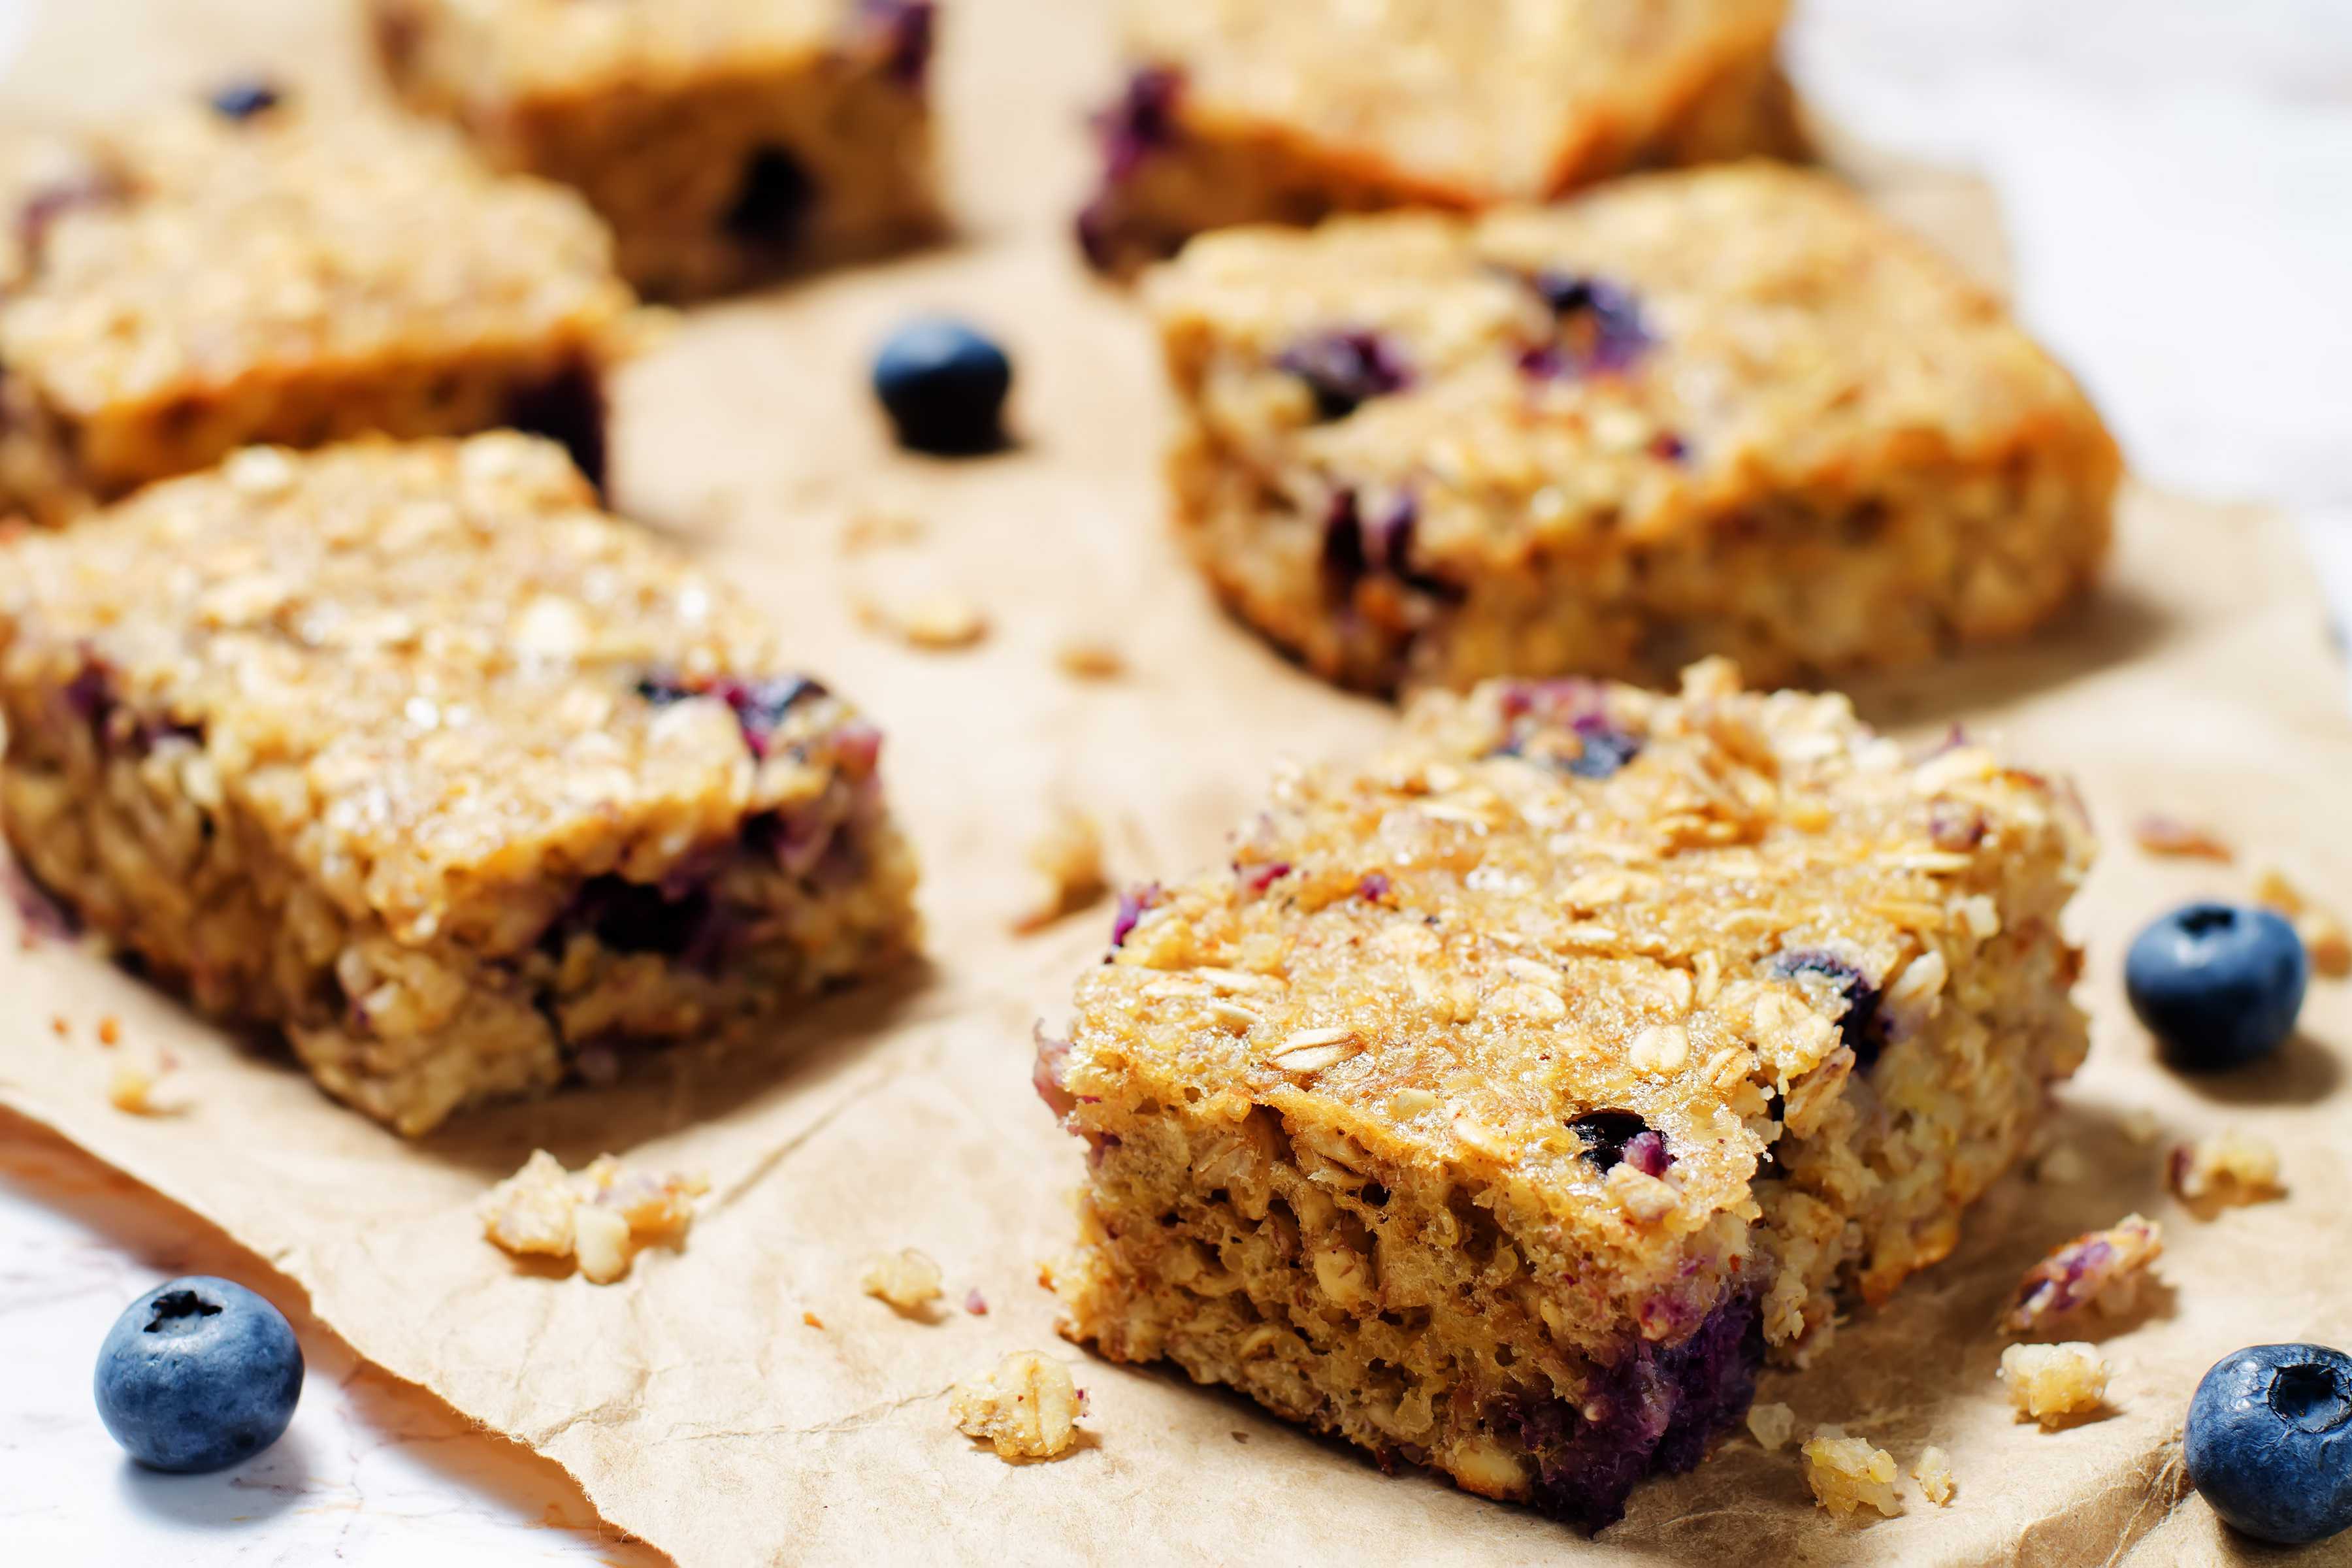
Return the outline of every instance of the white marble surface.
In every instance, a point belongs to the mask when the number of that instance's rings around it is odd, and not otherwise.
[[[2086,375],[2145,476],[2177,489],[2287,503],[2305,521],[2340,605],[2352,605],[2352,4],[2327,0],[1803,0],[1793,59],[1805,89],[1838,121],[1880,143],[1981,169],[2000,189],[2012,226],[2024,314]],[[206,1227],[16,1120],[0,1119],[0,1560],[11,1564],[391,1564],[658,1563],[655,1553],[602,1537],[577,1490],[551,1466],[475,1432],[446,1408],[363,1366],[314,1323],[297,1314],[311,1374],[293,1431],[274,1451],[222,1478],[145,1476],[123,1461],[94,1417],[88,1383],[97,1344],[120,1307],[160,1278],[188,1270],[226,1274],[291,1305],[299,1293]],[[31,0],[0,0],[1,53]]]

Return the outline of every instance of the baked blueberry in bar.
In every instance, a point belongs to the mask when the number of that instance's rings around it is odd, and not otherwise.
[[[735,289],[791,270],[889,251],[932,236],[940,228],[927,89],[936,16],[932,0],[369,0],[378,54],[394,85],[415,109],[457,120],[495,163],[575,185],[614,227],[622,271],[646,294],[678,300]]]
[[[1041,1044],[1039,1092],[1089,1150],[1076,1250],[1051,1268],[1069,1334],[1123,1362],[1165,1359],[1293,1419],[1591,1529],[1612,1521],[1640,1479],[1685,1469],[1746,1410],[1763,1359],[1803,1366],[1828,1344],[1843,1297],[1875,1303],[1956,1246],[1964,1211],[2021,1152],[2087,1042],[2069,995],[2080,962],[2058,923],[2091,852],[2073,792],[1959,741],[1921,756],[1859,724],[1843,697],[1744,691],[1723,660],[1694,666],[1675,696],[1575,679],[1498,682],[1418,698],[1391,752],[1367,766],[1287,773],[1220,868],[1130,901],[1107,962],[1078,983],[1072,1037]]]
[[[252,447],[213,473],[162,484],[67,531],[24,531],[0,552],[0,823],[24,868],[48,893],[211,1016],[282,1028],[303,1065],[333,1095],[407,1134],[424,1133],[466,1105],[606,1074],[628,1047],[728,1033],[824,987],[873,973],[911,951],[913,861],[882,803],[876,730],[787,658],[771,631],[726,590],[650,537],[611,521],[558,446],[497,432],[459,442],[362,442],[307,456]]]
[[[1656,682],[1699,657],[1729,656],[1759,685],[1924,661],[1962,646],[2021,635],[2065,608],[2091,581],[2108,544],[2119,454],[2069,374],[1955,269],[1823,176],[1760,163],[1633,178],[1552,208],[1501,210],[1472,221],[1414,214],[1334,219],[1312,233],[1261,228],[1204,237],[1145,286],[1183,416],[1169,467],[1180,532],[1227,604],[1318,673],[1359,688],[1467,684],[1493,675],[1585,674]]]
[[[1792,96],[1775,59],[1787,0],[1397,0],[1369,6],[1353,0],[1121,0],[1131,76],[1095,121],[1101,150],[1100,186],[1077,220],[1079,243],[1096,268],[1119,276],[1173,253],[1195,233],[1249,223],[1309,224],[1335,213],[1411,205],[1472,211],[1500,203],[1538,201],[1641,167],[1804,153]]]
[[[205,468],[246,444],[312,447],[368,432],[419,438],[516,425],[562,438],[593,479],[604,457],[603,378],[634,337],[635,300],[613,269],[609,236],[577,196],[551,185],[486,173],[445,130],[314,108],[262,83],[237,83],[213,97],[97,133],[70,149],[37,144],[0,184],[10,203],[12,256],[0,324],[0,506],[58,522],[149,482]]]

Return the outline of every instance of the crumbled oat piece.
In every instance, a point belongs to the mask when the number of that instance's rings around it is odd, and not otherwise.
[[[1083,1408],[1083,1399],[1066,1365],[1036,1352],[1024,1352],[1009,1355],[994,1369],[960,1383],[952,1392],[950,1411],[958,1429],[970,1437],[990,1443],[1001,1459],[1054,1459],[1069,1451],[1076,1442],[1076,1420]]]
[[[940,1265],[918,1249],[907,1248],[895,1253],[878,1256],[870,1262],[861,1279],[861,1289],[902,1312],[913,1312],[943,1295]]]
[[[2152,1112],[2143,1108],[2136,1108],[2125,1113],[2119,1120],[2119,1125],[2126,1136],[2135,1143],[2145,1145],[2155,1142],[2163,1131],[2161,1121]]]
[[[975,645],[986,637],[990,624],[982,610],[953,590],[939,589],[888,603],[868,599],[858,605],[860,617],[870,628],[891,635],[918,648],[934,651],[957,650]]]
[[[52,1031],[58,1038],[68,1038],[70,1035],[70,1026],[68,1021],[62,1014],[52,1016],[51,1025]]]
[[[2174,1193],[2188,1203],[2249,1204],[2284,1194],[2276,1148],[2233,1127],[2221,1131],[2174,1148],[2167,1163],[2168,1182]]]
[[[1836,1517],[1845,1518],[1868,1506],[1885,1517],[1896,1517],[1902,1510],[1895,1488],[1897,1471],[1894,1457],[1863,1438],[1848,1437],[1835,1426],[1820,1426],[1802,1447],[1806,1479],[1818,1502]]]
[[[820,1317],[814,1310],[803,1310],[801,1316],[803,1324],[813,1329],[823,1330],[825,1325]]]
[[[838,543],[842,555],[857,555],[886,548],[911,545],[923,540],[927,530],[923,520],[911,514],[893,511],[875,510],[856,512],[841,528]]]
[[[1055,660],[1059,668],[1076,679],[1095,680],[1114,679],[1126,672],[1126,660],[1119,649],[1106,638],[1091,637],[1071,637],[1063,640],[1055,648]]]
[[[2140,816],[2133,822],[2133,837],[2141,849],[2152,855],[2167,857],[2189,857],[2226,862],[2234,859],[2233,848],[2212,829],[2204,825],[2153,812]]]
[[[2258,902],[2289,919],[2305,945],[2315,973],[2333,979],[2352,974],[2352,933],[2334,912],[2311,901],[2277,868],[2265,868],[2257,877],[2253,894]]]
[[[1938,1507],[1948,1506],[1957,1489],[1949,1456],[1941,1447],[1931,1445],[1923,1448],[1913,1467],[1912,1473],[1925,1497]]]
[[[1796,1418],[1793,1411],[1787,1404],[1773,1403],[1752,1405],[1746,1419],[1748,1430],[1766,1451],[1776,1451],[1784,1446],[1792,1435]]]
[[[693,1199],[709,1191],[708,1180],[698,1175],[653,1176],[633,1171],[611,1155],[600,1156],[577,1173],[569,1173],[551,1152],[537,1150],[520,1169],[488,1194],[480,1208],[486,1238],[511,1255],[575,1258],[583,1276],[596,1284],[611,1283],[627,1275],[638,1249],[656,1241],[678,1244],[692,1221]]]
[[[2108,1229],[2086,1233],[2063,1245],[2027,1272],[2001,1324],[2007,1331],[2022,1334],[2040,1331],[2050,1323],[2088,1307],[2113,1317],[2130,1311],[2149,1267],[2162,1252],[2161,1228],[2157,1224],[2133,1213]]]
[[[2038,1182],[2052,1184],[2074,1184],[2088,1179],[2093,1173],[2089,1161],[2073,1143],[2060,1142],[2043,1153],[2034,1163],[2033,1174]]]
[[[1035,879],[1029,897],[1013,921],[1014,931],[1033,932],[1098,901],[1109,890],[1101,837],[1095,821],[1084,812],[1066,807],[1051,826],[1028,846],[1027,860]]]
[[[117,1062],[110,1074],[107,1095],[113,1107],[129,1114],[150,1117],[173,1115],[187,1108],[184,1100],[162,1091],[176,1063],[167,1054],[152,1058],[129,1057]]]
[[[1638,1224],[1654,1224],[1673,1212],[1681,1195],[1671,1183],[1636,1169],[1629,1163],[1621,1163],[1611,1170],[1603,1183],[1608,1192],[1628,1216]]]
[[[2096,1409],[2103,1403],[2111,1370],[2091,1344],[2080,1341],[2050,1344],[2012,1344],[2003,1352],[1999,1373],[2019,1415],[2040,1422],[2046,1429],[2056,1428],[2069,1416]]]

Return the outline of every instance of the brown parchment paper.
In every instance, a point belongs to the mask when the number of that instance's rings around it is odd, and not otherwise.
[[[620,500],[763,597],[818,671],[867,705],[889,731],[888,781],[926,858],[931,966],[825,1007],[745,1059],[676,1052],[605,1090],[490,1112],[413,1146],[331,1105],[283,1061],[240,1046],[96,960],[56,943],[24,950],[0,911],[0,1100],[216,1223],[309,1289],[316,1312],[362,1354],[565,1466],[607,1518],[693,1568],[806,1562],[2073,1563],[2251,1559],[2182,1489],[2176,1438],[2188,1392],[2212,1360],[2247,1342],[2352,1339],[2348,993],[2315,985],[2304,1035],[2262,1069],[2200,1084],[2158,1071],[2118,994],[2120,949],[2143,918],[2193,891],[2242,892],[2247,870],[2143,858],[2122,829],[2147,808],[2209,821],[2330,897],[2348,889],[2352,734],[2307,571],[2286,528],[2263,513],[2132,495],[2108,587],[2060,633],[2033,647],[1862,693],[1874,718],[1923,731],[1963,720],[2082,783],[2110,847],[2076,915],[2090,942],[2096,1048],[2055,1122],[2095,1173],[2072,1186],[2010,1180],[1980,1207],[1961,1252],[1848,1328],[1811,1374],[1769,1374],[1760,1396],[1873,1437],[1907,1465],[1928,1441],[1954,1456],[1958,1500],[1865,1527],[1835,1524],[1809,1502],[1796,1458],[1735,1438],[1695,1475],[1643,1489],[1626,1521],[1596,1542],[1319,1441],[1175,1375],[1099,1363],[1055,1340],[1034,1263],[1062,1246],[1078,1159],[1029,1089],[1030,1025],[1062,1020],[1068,980],[1100,952],[1105,911],[1015,940],[1024,845],[1060,803],[1096,814],[1124,878],[1174,872],[1213,856],[1279,757],[1341,753],[1376,740],[1387,713],[1318,687],[1218,616],[1160,527],[1154,457],[1163,412],[1150,346],[1127,305],[1076,269],[1062,224],[1085,177],[1081,107],[1111,79],[1108,26],[1090,0],[949,0],[942,68],[948,155],[968,226],[952,248],[698,313],[621,388]],[[82,0],[49,6],[4,97],[12,121],[87,114],[258,65],[363,91],[352,16],[331,0]],[[2137,1207],[2167,1224],[2166,1287],[2140,1314],[2099,1334],[2116,1368],[2109,1415],[2055,1436],[2013,1422],[1994,1378],[1996,1306],[2048,1245]],[[683,1253],[646,1253],[622,1287],[520,1270],[479,1239],[473,1204],[536,1146],[709,1171],[716,1185]],[[1003,332],[1019,362],[1019,453],[977,463],[929,466],[891,454],[862,386],[866,351],[887,323],[929,306],[966,310]],[[1072,1360],[1091,1399],[1087,1447],[1060,1463],[1006,1467],[950,1429],[946,1388],[1020,1347]],[[2163,1194],[2164,1144],[2229,1121],[2277,1141],[2293,1195],[2201,1222]],[[959,586],[995,619],[986,645],[958,657],[912,653],[858,627],[856,599],[929,583]],[[142,1121],[111,1109],[89,1021],[110,1013],[131,1046],[176,1053],[194,1103],[180,1117]],[[1911,173],[1878,181],[1886,204],[1981,266],[2000,249],[1980,190]],[[942,1261],[950,1295],[932,1321],[903,1320],[856,1289],[868,1256],[911,1245]],[[842,525],[867,512],[922,519],[922,543],[850,560],[835,548]],[[1059,674],[1052,650],[1076,634],[1115,640],[1133,673],[1099,685]],[[987,1315],[953,1310],[975,1287]]]

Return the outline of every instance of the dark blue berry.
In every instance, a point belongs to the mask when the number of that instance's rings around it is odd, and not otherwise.
[[[136,1460],[155,1469],[193,1473],[218,1470],[257,1454],[277,1441],[290,1422],[301,1388],[305,1369],[299,1344],[285,1317],[267,1300],[233,1282],[208,1277],[187,1277],[165,1282],[137,1300],[118,1319],[100,1349],[94,1381],[96,1402],[106,1428]]]
[[[1882,1012],[1883,994],[1855,966],[1828,952],[1808,950],[1781,952],[1773,958],[1768,971],[1775,978],[1787,980],[1811,975],[1828,981],[1845,1000],[1847,1006],[1839,1023],[1842,1042],[1854,1052],[1857,1066],[1865,1071],[1874,1064],[1888,1043],[1886,1020]]]
[[[234,121],[246,121],[276,107],[281,102],[281,94],[275,86],[262,80],[247,80],[228,84],[215,90],[209,100],[214,111]]]
[[[2237,1530],[2262,1541],[2294,1546],[2333,1536],[2352,1524],[2352,1357],[2323,1346],[2299,1343],[2253,1346],[2227,1356],[2207,1373],[2193,1394],[2186,1422],[2184,1457],[2189,1479],[2221,1517]]]
[[[1569,1126],[1585,1144],[1586,1158],[1604,1175],[1622,1162],[1654,1176],[1662,1176],[1674,1162],[1663,1135],[1651,1128],[1637,1112],[1617,1110],[1601,1110],[1580,1114],[1570,1121]]]
[[[874,389],[894,424],[899,442],[911,449],[940,455],[966,455],[993,450],[1003,445],[1003,409],[1013,377],[1010,359],[999,345],[966,323],[949,318],[929,318],[910,322],[891,334],[876,356],[872,374]]]
[[[1401,390],[1411,382],[1411,370],[1394,346],[1376,333],[1358,330],[1322,333],[1294,344],[1276,358],[1277,368],[1304,379],[1313,395],[1318,415],[1324,421],[1344,418],[1366,402]]]
[[[2292,924],[2270,910],[2207,902],[2185,906],[2155,921],[2136,939],[2126,955],[2124,978],[2134,1012],[2158,1040],[2168,1063],[2185,1071],[2219,1071],[2252,1062],[2275,1050],[2293,1033],[2308,983],[2308,957]]]
[[[1544,272],[1529,280],[1559,321],[1559,340],[1522,355],[1522,368],[1531,374],[1560,377],[1619,373],[1629,369],[1655,341],[1641,315],[1638,300],[1630,290],[1603,279],[1562,272]]]

